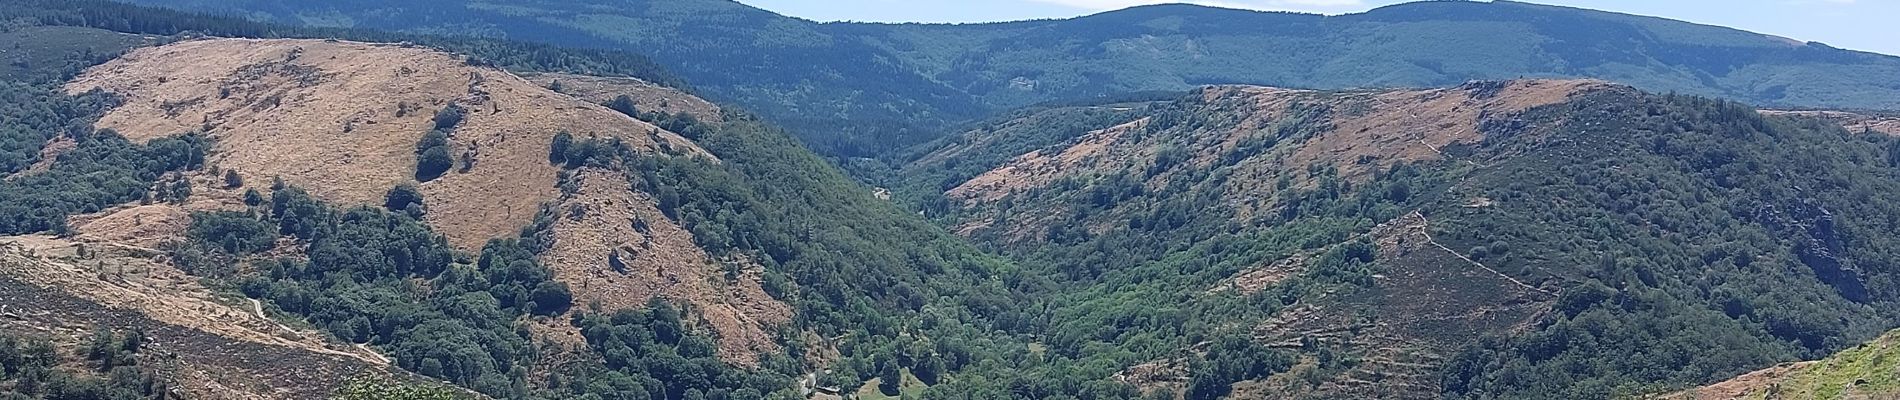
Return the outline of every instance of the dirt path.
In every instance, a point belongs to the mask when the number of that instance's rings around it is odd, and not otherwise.
[[[381,357],[336,350],[317,333],[296,330],[264,316],[260,302],[253,300],[249,313],[195,285],[178,280],[187,275],[174,270],[165,272],[169,265],[155,264],[146,258],[97,253],[84,260],[61,259],[73,254],[59,255],[60,251],[73,251],[80,243],[42,236],[0,237],[0,276],[9,276],[28,283],[93,301],[101,307],[139,313],[155,320],[205,332],[232,340],[299,349],[314,353],[354,358],[369,364],[388,365]],[[129,263],[131,269],[146,271],[127,275],[102,274],[99,269],[108,263]],[[118,247],[111,242],[86,242],[106,248]]]
[[[365,362],[358,356],[342,352],[310,351],[308,347],[283,345],[227,335],[225,331],[208,330],[159,320],[139,309],[109,306],[77,295],[59,286],[47,286],[19,279],[18,275],[0,274],[0,304],[7,304],[14,316],[0,320],[0,331],[19,334],[42,335],[59,340],[79,340],[85,336],[68,334],[99,328],[121,331],[139,330],[146,334],[154,364],[176,369],[176,389],[187,398],[266,399],[326,399],[338,386],[352,377],[382,371],[381,367]]]
[[[369,347],[365,344],[357,343],[353,343],[351,347],[361,354],[352,354],[358,358],[369,357],[365,361],[375,364],[385,366],[389,365],[393,362],[375,350]],[[266,314],[260,300],[253,298],[246,298],[251,305],[252,310],[259,319],[273,322],[278,328],[288,332],[299,333],[296,329],[277,321]],[[340,354],[349,354],[345,352]]]
[[[364,344],[359,343],[353,345],[357,350],[363,354],[371,357],[375,359],[377,364],[386,366],[392,364],[393,361],[382,355],[380,353]]]
[[[1419,211],[1415,210],[1413,214],[1424,224],[1419,233],[1424,236],[1430,244],[1445,251],[1450,254],[1473,265],[1498,276],[1512,283],[1529,290],[1548,295],[1555,295],[1555,293],[1530,285],[1485,265],[1466,256],[1438,242],[1430,235],[1429,230],[1430,220]]]
[[[260,300],[252,298],[246,298],[252,307],[252,309],[257,318],[267,321],[271,321],[280,329],[291,332],[296,332],[296,330],[288,326],[281,323],[270,317],[265,313]]]

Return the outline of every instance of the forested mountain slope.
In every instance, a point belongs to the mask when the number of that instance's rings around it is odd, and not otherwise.
[[[1450,86],[1467,80],[1536,77],[1593,77],[1647,89],[1728,98],[1765,106],[1900,109],[1900,58],[1836,49],[1820,44],[1657,18],[1512,2],[1417,2],[1340,16],[1256,12],[1182,5],[1140,7],[1072,19],[964,25],[820,23],[785,17],[727,0],[617,0],[612,2],[433,0],[392,3],[359,0],[318,2],[165,0],[129,0],[135,3],[223,13],[282,23],[370,28],[419,33],[474,35],[636,51],[652,55],[718,99],[737,102],[791,128],[816,149],[833,156],[878,156],[940,135],[938,126],[988,115],[994,111],[1051,100],[1150,90],[1181,90],[1203,84],[1257,84],[1305,88]]]
[[[989,338],[1003,305],[1020,303],[999,281],[1011,267],[873,195],[780,131],[672,88],[631,77],[580,75],[611,71],[660,77],[633,56],[504,42],[416,37],[425,45],[334,40],[189,37],[184,31],[263,36],[376,37],[375,32],[302,30],[99,3],[47,2],[3,10],[15,19],[0,34],[29,39],[50,31],[71,31],[71,47],[29,54],[5,87],[6,179],[0,181],[0,231],[8,235],[3,294],[26,323],[0,325],[6,332],[67,345],[69,326],[101,325],[101,335],[143,331],[194,369],[129,369],[89,384],[151,394],[176,385],[237,388],[270,397],[321,398],[357,377],[420,374],[496,398],[798,398],[819,383],[809,372],[843,362],[865,363],[862,372],[827,375],[823,384],[858,386],[882,370],[931,381],[1025,346],[1009,337]],[[285,383],[267,362],[311,358],[306,382]],[[20,393],[69,399],[33,379]],[[539,72],[532,82],[496,65]],[[100,373],[129,364],[92,361]],[[222,335],[264,344],[225,344]]]
[[[191,134],[152,139],[140,146],[108,131],[94,132],[89,125],[116,100],[96,93],[69,97],[58,91],[61,81],[87,66],[104,61],[131,47],[152,44],[160,38],[84,27],[31,25],[15,20],[0,32],[9,62],[0,89],[5,106],[0,112],[0,177],[0,278],[0,390],[14,396],[85,399],[162,397],[221,398],[325,397],[359,378],[369,385],[429,380],[397,369],[374,351],[332,340],[305,325],[290,326],[178,269],[156,246],[159,241],[184,238],[146,235],[167,224],[161,212],[119,219],[93,212],[155,194],[151,187],[183,170],[201,168],[209,146],[202,136]],[[198,207],[215,207],[234,198],[207,193],[194,200]],[[65,237],[19,234],[46,231]]]
[[[700,98],[635,54],[491,40],[290,27],[82,0],[24,0],[4,9],[0,38],[21,44],[0,88],[0,260],[0,354],[44,354],[45,345],[87,348],[84,359],[8,364],[2,384],[31,396],[61,398],[68,387],[144,396],[177,386],[201,396],[308,397],[351,393],[353,377],[409,388],[424,380],[447,381],[453,393],[511,399],[924,397],[933,399],[1328,398],[1594,398],[1672,392],[1777,364],[1833,354],[1900,324],[1900,253],[1900,139],[1883,133],[1879,113],[1761,112],[1740,103],[1655,93],[1603,80],[1476,81],[1444,88],[1313,90],[1234,85],[1022,109],[906,152],[888,202],[762,119]],[[747,29],[675,25],[717,38],[853,26],[795,24],[730,3],[625,3],[648,17],[726,19]],[[381,13],[424,23],[525,14],[551,24],[563,2],[530,2],[413,14],[400,7]],[[884,111],[914,122],[954,119],[900,98]],[[294,382],[277,379],[283,360],[316,367]],[[311,3],[258,2],[265,12],[296,12]],[[1444,7],[1536,7],[1517,4],[1444,3]],[[295,14],[333,24],[357,16]],[[972,99],[977,110],[1020,100]]]
[[[1739,103],[1648,93],[1601,81],[1472,82],[1452,89],[1315,91],[1239,86],[1208,87],[1176,100],[1033,109],[999,119],[920,151],[903,172],[910,185],[897,191],[958,232],[1014,258],[1046,280],[1050,351],[1087,356],[1115,348],[1132,367],[1117,375],[1144,388],[1177,388],[1197,399],[1232,391],[1241,397],[1472,398],[1602,398],[1712,382],[1785,361],[1825,356],[1900,324],[1893,245],[1900,178],[1900,139],[1874,131],[1845,131],[1835,121],[1759,113]],[[1274,375],[1209,367],[1225,336],[1237,333],[1294,358]]]

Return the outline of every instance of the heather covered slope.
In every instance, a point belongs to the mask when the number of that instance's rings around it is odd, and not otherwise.
[[[128,349],[127,360],[105,361],[104,371],[122,365],[126,371],[138,371],[142,378],[157,382],[158,391],[196,398],[253,399],[290,397],[323,398],[354,377],[395,376],[420,382],[423,378],[394,369],[387,358],[370,349],[327,340],[320,332],[282,324],[243,301],[220,296],[167,263],[154,261],[150,250],[91,240],[70,240],[41,236],[0,236],[0,302],[7,305],[0,335],[46,340],[64,349],[82,348],[94,334],[108,332],[116,336],[141,335],[139,348]]]
[[[790,128],[826,155],[873,157],[936,137],[940,124],[978,118],[999,110],[1046,101],[1150,90],[1182,90],[1202,84],[1251,84],[1320,89],[1445,86],[1469,80],[1538,77],[1589,77],[1632,85],[1646,90],[1714,96],[1775,107],[1900,108],[1900,59],[1725,28],[1664,19],[1515,2],[1417,2],[1341,16],[1270,13],[1181,5],[1140,7],[1071,19],[966,25],[819,23],[786,17],[726,0],[621,1],[605,8],[560,1],[513,2],[434,0],[391,6],[379,2],[337,1],[324,2],[136,0],[132,3],[236,14],[280,23],[370,28],[409,32],[500,37],[581,46],[627,49],[650,54],[717,98],[751,108]]]
[[[1136,349],[1149,360],[1120,373],[1146,388],[1225,393],[1272,397],[1434,398],[1590,398],[1709,383],[1784,361],[1817,358],[1866,340],[1899,322],[1890,217],[1899,205],[1895,138],[1877,132],[1845,131],[1834,121],[1760,113],[1736,103],[1645,92],[1593,81],[1476,82],[1449,89],[1327,92],[1248,87],[1209,87],[1176,100],[1052,108],[1019,113],[925,148],[904,171],[910,185],[898,189],[957,232],[1018,260],[1048,281],[1049,347],[1085,358],[1103,348]],[[1222,335],[1235,327],[1294,360],[1281,375],[1211,370]],[[1212,340],[1175,342],[1176,353],[1154,351],[1151,340],[1175,335]],[[1223,315],[1222,324],[1197,325],[1207,315]]]

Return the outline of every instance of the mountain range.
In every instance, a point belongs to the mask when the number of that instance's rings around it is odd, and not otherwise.
[[[1584,77],[1622,82],[1650,91],[1721,97],[1763,106],[1874,109],[1900,108],[1900,58],[1833,48],[1823,44],[1665,19],[1518,2],[1431,1],[1401,4],[1340,16],[1251,11],[1188,5],[1145,6],[1069,19],[958,25],[823,23],[783,16],[728,0],[500,1],[466,0],[281,2],[277,1],[136,0],[132,3],[210,12],[286,24],[377,29],[423,34],[469,35],[631,51],[648,55],[685,77],[711,98],[741,105],[787,127],[824,155],[873,158],[941,136],[944,125],[963,123],[1003,110],[1042,102],[1146,91],[1181,91],[1198,85],[1240,83],[1311,89],[1449,86],[1469,80]]]
[[[1422,2],[1333,17],[1174,5],[1142,7],[1073,19],[962,25],[812,23],[725,1],[134,1],[170,10],[103,0],[7,0],[0,16],[0,252],[0,398],[99,399],[1182,399],[1886,398],[1895,395],[1891,356],[1900,302],[1900,117],[1891,111],[1894,59],[1717,27],[1528,3]]]

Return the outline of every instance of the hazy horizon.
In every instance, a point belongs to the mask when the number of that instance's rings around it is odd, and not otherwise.
[[[1887,38],[1900,37],[1900,24],[1889,24],[1886,17],[1900,14],[1900,2],[1859,0],[1746,0],[1738,1],[1700,0],[1654,1],[1642,0],[1539,0],[1527,2],[1657,17],[1732,28],[1800,40],[1820,42],[1840,48],[1900,55],[1900,43]],[[935,23],[975,23],[1075,17],[1145,5],[1179,3],[1268,11],[1287,11],[1333,15],[1364,12],[1382,6],[1405,3],[1413,0],[1190,0],[1182,1],[1124,0],[738,0],[739,2],[789,16],[824,22]]]

